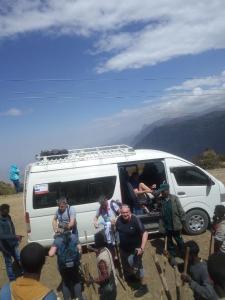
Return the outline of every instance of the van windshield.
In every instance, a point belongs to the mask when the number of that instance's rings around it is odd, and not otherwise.
[[[52,207],[56,207],[57,205],[56,201],[62,196],[66,196],[70,205],[79,205],[91,203],[98,202],[101,197],[112,198],[114,192],[116,181],[116,176],[108,176],[110,177],[97,178],[81,180],[62,182],[58,182],[38,184],[34,186],[33,191],[33,208],[36,209]]]

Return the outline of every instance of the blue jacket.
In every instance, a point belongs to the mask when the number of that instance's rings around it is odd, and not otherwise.
[[[19,180],[19,175],[20,171],[16,165],[11,165],[10,169],[10,173],[9,177],[11,181],[18,180]]]

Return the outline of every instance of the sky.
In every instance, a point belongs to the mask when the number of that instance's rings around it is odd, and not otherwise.
[[[7,180],[9,166],[13,163],[17,164],[23,173],[26,164],[35,160],[35,155],[46,149],[70,149],[115,144],[136,136],[143,127],[162,119],[173,118],[213,111],[225,108],[225,2],[221,0],[191,0],[187,1],[175,0],[119,0],[104,1],[100,0],[0,0],[0,135],[1,139],[0,180]]]

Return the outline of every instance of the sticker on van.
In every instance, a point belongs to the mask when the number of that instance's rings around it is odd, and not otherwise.
[[[36,184],[34,187],[34,194],[36,195],[45,194],[49,192],[48,185],[47,183],[43,184]]]

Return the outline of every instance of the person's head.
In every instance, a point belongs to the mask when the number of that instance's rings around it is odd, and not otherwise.
[[[160,192],[162,197],[164,198],[168,196],[169,195],[169,191],[170,187],[169,185],[170,184],[164,183],[160,185],[158,192]]]
[[[134,172],[131,174],[131,178],[135,180],[138,180],[139,179],[139,175],[138,172]]]
[[[107,264],[104,260],[100,260],[98,264],[98,268],[100,272],[102,275],[107,275],[105,276],[110,275],[108,273],[108,269]]]
[[[68,205],[66,197],[60,197],[57,201],[58,206],[61,213],[62,212],[63,213],[66,209]]]
[[[95,247],[98,249],[105,247],[106,247],[107,244],[104,232],[102,231],[98,231],[100,232],[97,232],[94,236]]]
[[[195,241],[191,240],[189,242],[188,240],[185,244],[185,251],[188,247],[189,249],[189,259],[190,263],[193,263],[196,258],[198,258],[199,251],[199,247],[197,243]]]
[[[27,244],[21,251],[20,258],[22,267],[24,271],[24,274],[33,274],[40,275],[41,271],[42,268],[45,263],[45,250],[43,246],[35,242],[34,242]]]
[[[0,207],[0,213],[3,217],[8,215],[10,211],[10,206],[7,204],[2,204]]]
[[[211,279],[213,280],[215,289],[219,297],[224,297],[225,295],[225,255],[224,253],[216,254],[215,253],[211,255],[210,256],[207,263],[208,269],[209,274]]]
[[[219,218],[223,218],[225,215],[225,207],[222,205],[216,205],[215,208],[214,213],[215,217]]]
[[[101,197],[99,201],[100,207],[103,209],[107,209],[108,205],[108,201],[107,197],[103,196],[105,197]]]
[[[128,222],[131,218],[131,214],[132,216],[130,208],[128,205],[122,205],[121,209],[120,210],[121,216],[123,219],[123,220]]]

